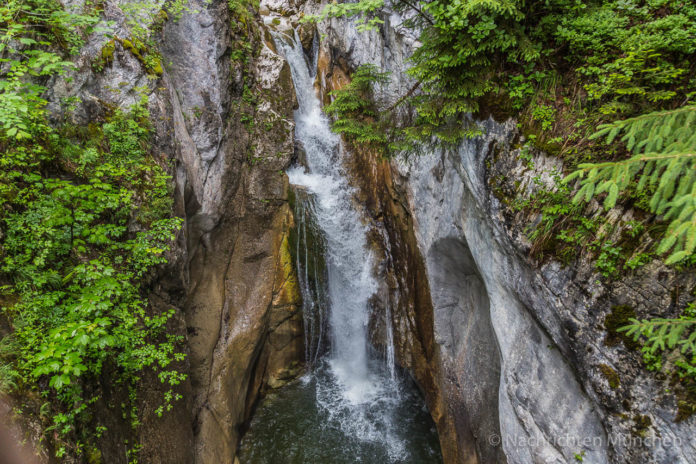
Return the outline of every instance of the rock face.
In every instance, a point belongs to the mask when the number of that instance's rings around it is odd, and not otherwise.
[[[419,244],[426,257],[435,313],[435,331],[443,334],[440,344],[453,354],[471,345],[481,346],[480,334],[457,342],[446,333],[450,327],[461,327],[452,311],[437,300],[451,296],[447,286],[439,285],[444,265],[465,248],[471,253],[488,295],[491,322],[495,336],[489,341],[500,354],[499,416],[502,445],[509,462],[567,462],[583,451],[586,462],[693,462],[693,446],[694,418],[677,423],[677,400],[667,384],[659,382],[641,366],[638,354],[610,341],[616,335],[607,331],[607,322],[620,307],[632,307],[640,317],[661,311],[667,316],[689,298],[672,294],[672,288],[693,288],[695,276],[679,274],[656,263],[617,282],[603,282],[588,260],[582,260],[565,268],[553,261],[540,266],[529,257],[530,246],[507,210],[490,189],[490,175],[503,169],[511,182],[529,183],[537,173],[525,169],[512,145],[517,136],[514,123],[484,122],[485,136],[463,144],[458,151],[419,158],[412,166],[399,166],[409,188],[410,203],[416,217]],[[539,154],[534,163],[541,170],[552,162]],[[444,246],[448,259],[437,259]]]
[[[390,304],[392,321],[376,316],[370,327],[376,348],[385,345],[385,324],[393,324],[397,359],[419,384],[439,431],[445,463],[554,463],[575,462],[696,463],[696,419],[678,411],[678,399],[668,381],[645,371],[638,353],[615,332],[616,321],[631,313],[639,317],[672,314],[682,307],[696,283],[693,275],[680,274],[654,263],[613,283],[601,280],[586,256],[569,266],[533,260],[521,227],[530,221],[507,207],[500,193],[534,188],[534,177],[546,181],[557,162],[537,153],[532,170],[517,159],[515,121],[482,121],[485,135],[450,151],[436,149],[409,162],[376,160],[373,155],[355,148],[350,169],[372,231],[370,241],[380,259],[377,270],[383,283],[374,299],[375,315]],[[143,446],[139,460],[149,463],[233,463],[241,430],[261,392],[286,380],[303,357],[300,298],[287,240],[294,221],[288,203],[288,181],[283,172],[294,155],[292,115],[294,92],[287,64],[275,53],[267,28],[296,26],[301,13],[318,13],[321,3],[274,0],[263,1],[259,11],[288,18],[275,25],[257,15],[244,24],[253,52],[244,66],[238,61],[239,18],[231,17],[225,0],[192,0],[192,11],[166,21],[159,35],[162,70],[148,69],[120,40],[115,42],[111,60],[99,73],[92,68],[108,39],[100,35],[90,38],[70,80],[60,79],[49,87],[53,113],[61,116],[60,98],[78,96],[82,101],[69,116],[78,125],[100,120],[112,107],[127,107],[147,94],[154,127],[156,152],[173,163],[175,212],[186,220],[168,265],[151,286],[150,303],[153,308],[178,308],[171,330],[185,336],[188,356],[180,369],[190,374],[180,392],[186,397],[162,420],[155,417],[152,406],[160,392],[157,378],[144,378],[141,404],[142,426],[136,438],[109,403],[119,402],[117,395],[100,405],[110,429],[102,441],[102,463],[127,463],[122,440],[137,439]],[[319,25],[318,89],[327,101],[329,91],[346,84],[352,68],[370,62],[393,74],[389,83],[377,89],[376,101],[387,108],[415,87],[403,73],[416,38],[393,13],[379,30],[360,34],[351,20],[330,20]],[[114,35],[122,40],[132,36],[121,0],[103,1],[105,19],[114,21]],[[315,36],[306,24],[300,32],[307,49]]]
[[[71,116],[77,124],[100,119],[111,107],[127,107],[147,94],[155,133],[154,145],[158,154],[173,163],[175,213],[186,219],[169,264],[153,285],[150,300],[153,307],[178,308],[174,330],[186,337],[187,361],[179,368],[190,375],[181,392],[185,397],[162,419],[155,418],[151,405],[159,391],[158,379],[145,379],[142,389],[141,463],[233,463],[242,427],[262,391],[288,377],[303,355],[301,305],[287,240],[294,221],[287,202],[289,187],[284,171],[294,154],[292,110],[296,103],[288,65],[273,50],[260,16],[251,14],[245,28],[240,28],[230,13],[227,0],[192,0],[180,18],[170,17],[156,34],[163,67],[153,73],[122,43],[133,34],[121,0],[104,1],[104,19],[114,21],[114,48],[108,63],[98,73],[93,67],[108,39],[100,35],[91,37],[78,60],[73,79],[56,81],[49,92],[58,115],[60,97],[79,96],[82,102]],[[102,446],[103,463],[127,463],[116,417]],[[251,48],[248,62],[235,61],[241,33]],[[154,13],[163,6],[154,4]]]
[[[638,352],[615,333],[617,317],[626,320],[625,312],[641,317],[671,315],[685,305],[696,278],[653,263],[614,282],[600,277],[587,254],[565,267],[552,260],[540,263],[533,258],[522,228],[532,220],[509,208],[501,193],[534,188],[534,179],[549,182],[551,169],[561,167],[558,161],[536,153],[533,170],[518,159],[519,137],[514,121],[483,121],[484,136],[463,143],[457,150],[425,149],[428,154],[406,161],[381,161],[354,148],[353,182],[358,186],[374,231],[372,242],[383,258],[377,270],[385,283],[376,298],[375,307],[391,303],[398,359],[420,385],[439,431],[445,463],[505,463],[624,462],[696,463],[696,419],[683,417],[678,408],[679,397],[669,382],[645,370]],[[387,108],[414,86],[403,73],[405,60],[415,42],[409,32],[400,30],[398,15],[385,15],[385,25],[378,31],[360,34],[351,20],[331,20],[319,26],[319,33],[326,37],[320,52],[318,81],[323,93],[346,84],[351,69],[370,62],[392,73],[390,82],[377,90],[376,101]],[[379,328],[385,321],[376,320],[372,325],[376,346],[384,342]],[[306,11],[317,12],[322,6],[308,3]],[[614,217],[631,217],[632,211],[619,211]]]
[[[176,140],[192,140],[180,151],[186,182],[179,188],[185,192],[186,217],[191,218],[187,229],[188,277],[185,310],[191,355],[196,462],[232,462],[239,437],[239,428],[250,415],[251,408],[265,383],[302,356],[301,317],[298,311],[299,297],[287,251],[287,236],[293,219],[287,203],[288,183],[283,172],[293,154],[292,121],[294,94],[287,64],[261,40],[249,77],[260,99],[253,111],[254,129],[247,128],[240,122],[243,115],[230,109],[230,62],[223,57],[230,52],[224,35],[226,2],[221,2],[208,15],[188,15],[165,30],[164,41],[174,64],[172,88],[185,114],[195,108],[202,108],[201,118],[183,122],[176,130]],[[262,133],[267,124],[271,124],[273,136]],[[191,48],[191,55],[180,52]]]

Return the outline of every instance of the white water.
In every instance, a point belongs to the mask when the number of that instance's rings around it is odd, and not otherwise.
[[[379,360],[370,360],[368,346],[369,298],[375,293],[377,286],[372,271],[374,262],[366,242],[367,230],[354,206],[354,192],[347,181],[343,167],[343,150],[338,136],[331,132],[328,119],[323,113],[314,88],[316,58],[307,61],[296,33],[293,41],[286,37],[277,37],[276,44],[289,63],[296,90],[299,108],[295,112],[296,138],[305,148],[307,168],[297,167],[287,171],[291,183],[304,188],[314,196],[313,206],[314,220],[324,236],[329,310],[330,351],[328,357],[328,375],[325,371],[310,373],[306,381],[317,381],[317,401],[327,414],[349,437],[382,444],[393,462],[405,458],[407,446],[406,438],[399,436],[396,424],[392,421],[393,412],[399,404],[399,384],[394,375],[392,346],[387,347],[389,366]],[[388,343],[392,343],[392,327],[387,327]],[[387,312],[387,326],[391,322]]]

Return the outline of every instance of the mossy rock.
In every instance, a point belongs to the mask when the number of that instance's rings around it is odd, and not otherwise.
[[[97,72],[101,72],[105,67],[110,66],[113,62],[114,58],[115,48],[116,41],[112,39],[103,46],[99,56],[92,65],[93,69]]]
[[[612,368],[606,364],[600,364],[599,367],[600,371],[607,381],[611,389],[616,390],[620,385],[620,379],[618,373]]]
[[[167,12],[163,9],[161,9],[156,15],[152,25],[152,30],[155,31],[161,31],[164,26],[165,23],[169,20],[169,16]]]
[[[649,416],[645,415],[637,414],[639,415],[634,416],[633,420],[636,425],[632,428],[632,432],[636,435],[642,437],[646,435],[649,429],[652,424],[652,421]]]
[[[138,60],[144,67],[149,75],[158,77],[163,75],[163,68],[161,58],[157,52],[150,50],[148,46],[137,38],[125,39],[116,38],[116,40]]]
[[[695,399],[693,393],[691,396],[685,395],[687,399],[678,400],[677,405],[677,414],[675,418],[675,422],[681,422],[686,420],[692,417],[696,412],[696,397]]]
[[[106,43],[102,49],[101,53],[101,57],[102,61],[106,64],[111,64],[113,61],[113,57],[115,50],[115,40],[111,40]]]
[[[146,66],[150,74],[153,75],[158,76],[158,77],[163,75],[164,71],[163,72],[162,62],[159,56],[155,56],[155,58]]]
[[[125,49],[129,50],[138,60],[142,62],[143,58],[142,54],[145,50],[145,46],[139,40],[135,39],[117,39]]]
[[[619,329],[629,324],[631,319],[636,317],[635,311],[631,306],[625,305],[616,305],[611,308],[611,312],[605,317],[604,326],[608,333],[604,343],[608,346],[615,346],[621,342],[630,350],[640,350],[640,344],[624,332],[619,332]]]

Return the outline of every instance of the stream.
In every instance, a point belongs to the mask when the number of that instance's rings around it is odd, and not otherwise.
[[[393,344],[388,329],[386,353],[377,354],[367,339],[371,307],[368,301],[378,288],[373,274],[374,260],[367,246],[367,229],[354,205],[354,190],[349,184],[343,165],[344,150],[337,135],[331,132],[328,120],[315,93],[316,48],[308,59],[295,33],[295,38],[276,36],[276,45],[290,65],[299,107],[295,112],[295,137],[306,152],[306,166],[296,166],[288,171],[290,181],[300,195],[296,244],[299,279],[304,301],[305,337],[308,372],[299,379],[268,395],[257,408],[240,446],[239,457],[242,464],[412,463],[426,464],[442,462],[435,426],[413,381],[395,367]],[[317,255],[322,255],[322,266],[317,263]]]

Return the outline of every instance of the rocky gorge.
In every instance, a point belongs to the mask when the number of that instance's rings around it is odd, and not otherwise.
[[[482,113],[473,116],[483,133],[454,147],[423,146],[392,160],[348,144],[342,159],[357,213],[365,227],[376,287],[369,299],[368,336],[375,351],[386,354],[390,348],[402,375],[415,381],[436,427],[444,463],[696,463],[696,418],[683,412],[684,392],[643,367],[640,354],[616,329],[616,318],[672,315],[688,301],[696,276],[653,262],[612,282],[600,277],[586,253],[570,264],[534,257],[524,227],[535,220],[512,208],[509,199],[547,183],[561,162],[537,150],[530,165],[519,158],[523,135],[514,118]],[[412,30],[403,26],[404,13],[385,13],[380,28],[362,32],[354,19],[332,18],[314,25],[301,22],[302,16],[319,13],[325,4],[309,1],[263,0],[251,16],[242,15],[223,1],[191,1],[191,10],[164,23],[158,36],[162,71],[153,74],[125,44],[131,26],[119,0],[104,1],[103,17],[114,22],[113,39],[97,34],[88,41],[69,80],[61,77],[49,86],[56,116],[60,99],[78,96],[81,102],[70,116],[75,124],[87,124],[111,107],[126,107],[146,93],[154,127],[154,145],[173,175],[174,212],[185,220],[165,268],[159,270],[147,295],[151,309],[177,308],[169,329],[183,336],[187,356],[180,366],[189,378],[178,388],[183,398],[162,418],[154,417],[151,397],[159,392],[156,378],[144,378],[139,401],[140,428],[134,433],[118,415],[117,398],[98,405],[109,428],[99,442],[99,463],[129,463],[121,443],[128,438],[140,442],[139,463],[238,463],[238,449],[261,398],[303,374],[306,340],[296,252],[297,199],[286,173],[292,165],[307,163],[305,149],[295,138],[296,89],[289,65],[274,37],[292,37],[296,30],[309,62],[316,52],[316,95],[327,104],[333,91],[349,84],[352,71],[366,62],[392,74],[375,91],[376,105],[388,109],[416,85],[405,73],[411,51],[419,44]],[[92,66],[111,42],[113,54],[100,72]],[[627,209],[615,212],[616,220],[635,214]],[[244,42],[250,47],[243,59],[236,54]],[[47,463],[57,459],[44,452]]]

